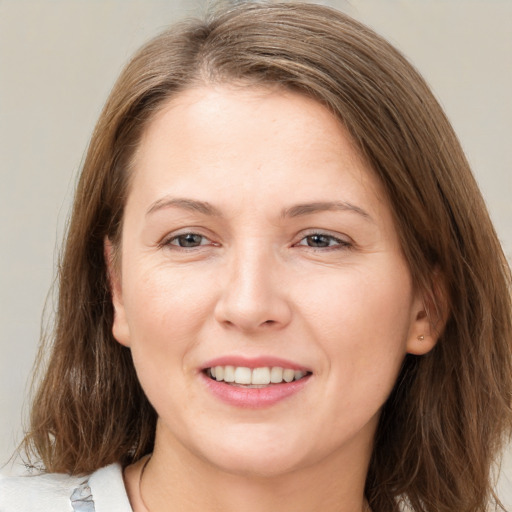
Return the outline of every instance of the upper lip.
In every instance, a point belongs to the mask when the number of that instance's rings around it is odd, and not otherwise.
[[[208,361],[203,364],[201,370],[206,370],[206,369],[218,366],[226,366],[245,367],[253,369],[255,368],[270,367],[279,367],[307,372],[312,372],[309,368],[299,363],[278,357],[270,356],[247,357],[236,355],[227,355],[215,358]]]

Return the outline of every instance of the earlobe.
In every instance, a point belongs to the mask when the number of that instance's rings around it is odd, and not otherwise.
[[[407,353],[417,355],[424,355],[434,348],[438,341],[443,331],[447,321],[448,313],[448,302],[446,296],[445,287],[439,272],[435,272],[435,280],[430,291],[419,295],[416,300],[413,310],[413,318],[407,344]]]
[[[417,313],[409,334],[407,345],[407,352],[410,354],[419,355],[423,355],[429,352],[435,345],[437,343],[438,337],[432,330],[428,316],[424,308],[417,312]]]
[[[411,336],[408,341],[407,348],[407,353],[417,355],[423,355],[427,353],[434,348],[438,340],[438,336],[433,333],[427,332],[424,334],[420,334],[416,336]]]
[[[112,333],[115,339],[121,344],[128,347],[130,346],[130,334],[123,301],[121,281],[120,270],[115,260],[115,249],[111,241],[106,237],[104,241],[104,255],[107,272],[107,276],[111,293],[112,301],[114,312],[114,316],[112,328]]]

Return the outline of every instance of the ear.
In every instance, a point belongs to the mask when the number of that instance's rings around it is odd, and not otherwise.
[[[118,264],[116,264],[115,249],[109,238],[105,237],[104,244],[104,256],[106,264],[108,281],[109,283],[114,311],[114,317],[112,331],[114,338],[121,344],[127,347],[130,347],[130,333],[123,301],[121,277],[121,272]]]
[[[407,353],[417,355],[423,355],[429,352],[436,344],[445,327],[448,317],[449,309],[445,283],[439,271],[435,271],[430,289],[423,292],[418,291],[414,300],[412,311],[411,325],[407,343]]]

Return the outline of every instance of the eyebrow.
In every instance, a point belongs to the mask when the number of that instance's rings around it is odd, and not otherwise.
[[[355,213],[367,220],[374,222],[371,216],[363,209],[348,202],[340,201],[327,201],[323,202],[314,202],[299,204],[283,209],[280,214],[281,218],[305,216],[324,211],[346,211]],[[222,217],[222,212],[217,208],[208,202],[185,198],[178,198],[166,196],[154,202],[146,212],[146,216],[163,209],[174,207],[200,213],[204,215]]]
[[[296,217],[313,214],[324,211],[346,211],[355,213],[370,221],[373,221],[372,217],[363,209],[348,202],[340,201],[329,201],[327,202],[315,202],[300,204],[284,209],[281,214],[282,217]]]
[[[151,214],[159,210],[171,207],[175,207],[191,211],[198,212],[205,215],[214,216],[222,216],[221,212],[214,206],[207,202],[184,198],[165,197],[154,202],[146,212],[146,216]]]

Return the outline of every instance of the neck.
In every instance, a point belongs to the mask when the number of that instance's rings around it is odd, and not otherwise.
[[[126,484],[134,512],[163,512],[172,508],[173,512],[195,512],[212,511],[233,512],[242,510],[246,512],[266,512],[273,509],[282,512],[311,512],[319,510],[323,512],[362,512],[366,510],[364,495],[364,485],[370,451],[364,459],[364,464],[354,464],[347,459],[344,465],[338,453],[311,466],[277,475],[265,476],[250,474],[235,474],[217,467],[191,454],[179,444],[160,446],[158,434],[154,453],[150,460],[144,459],[126,470]]]

